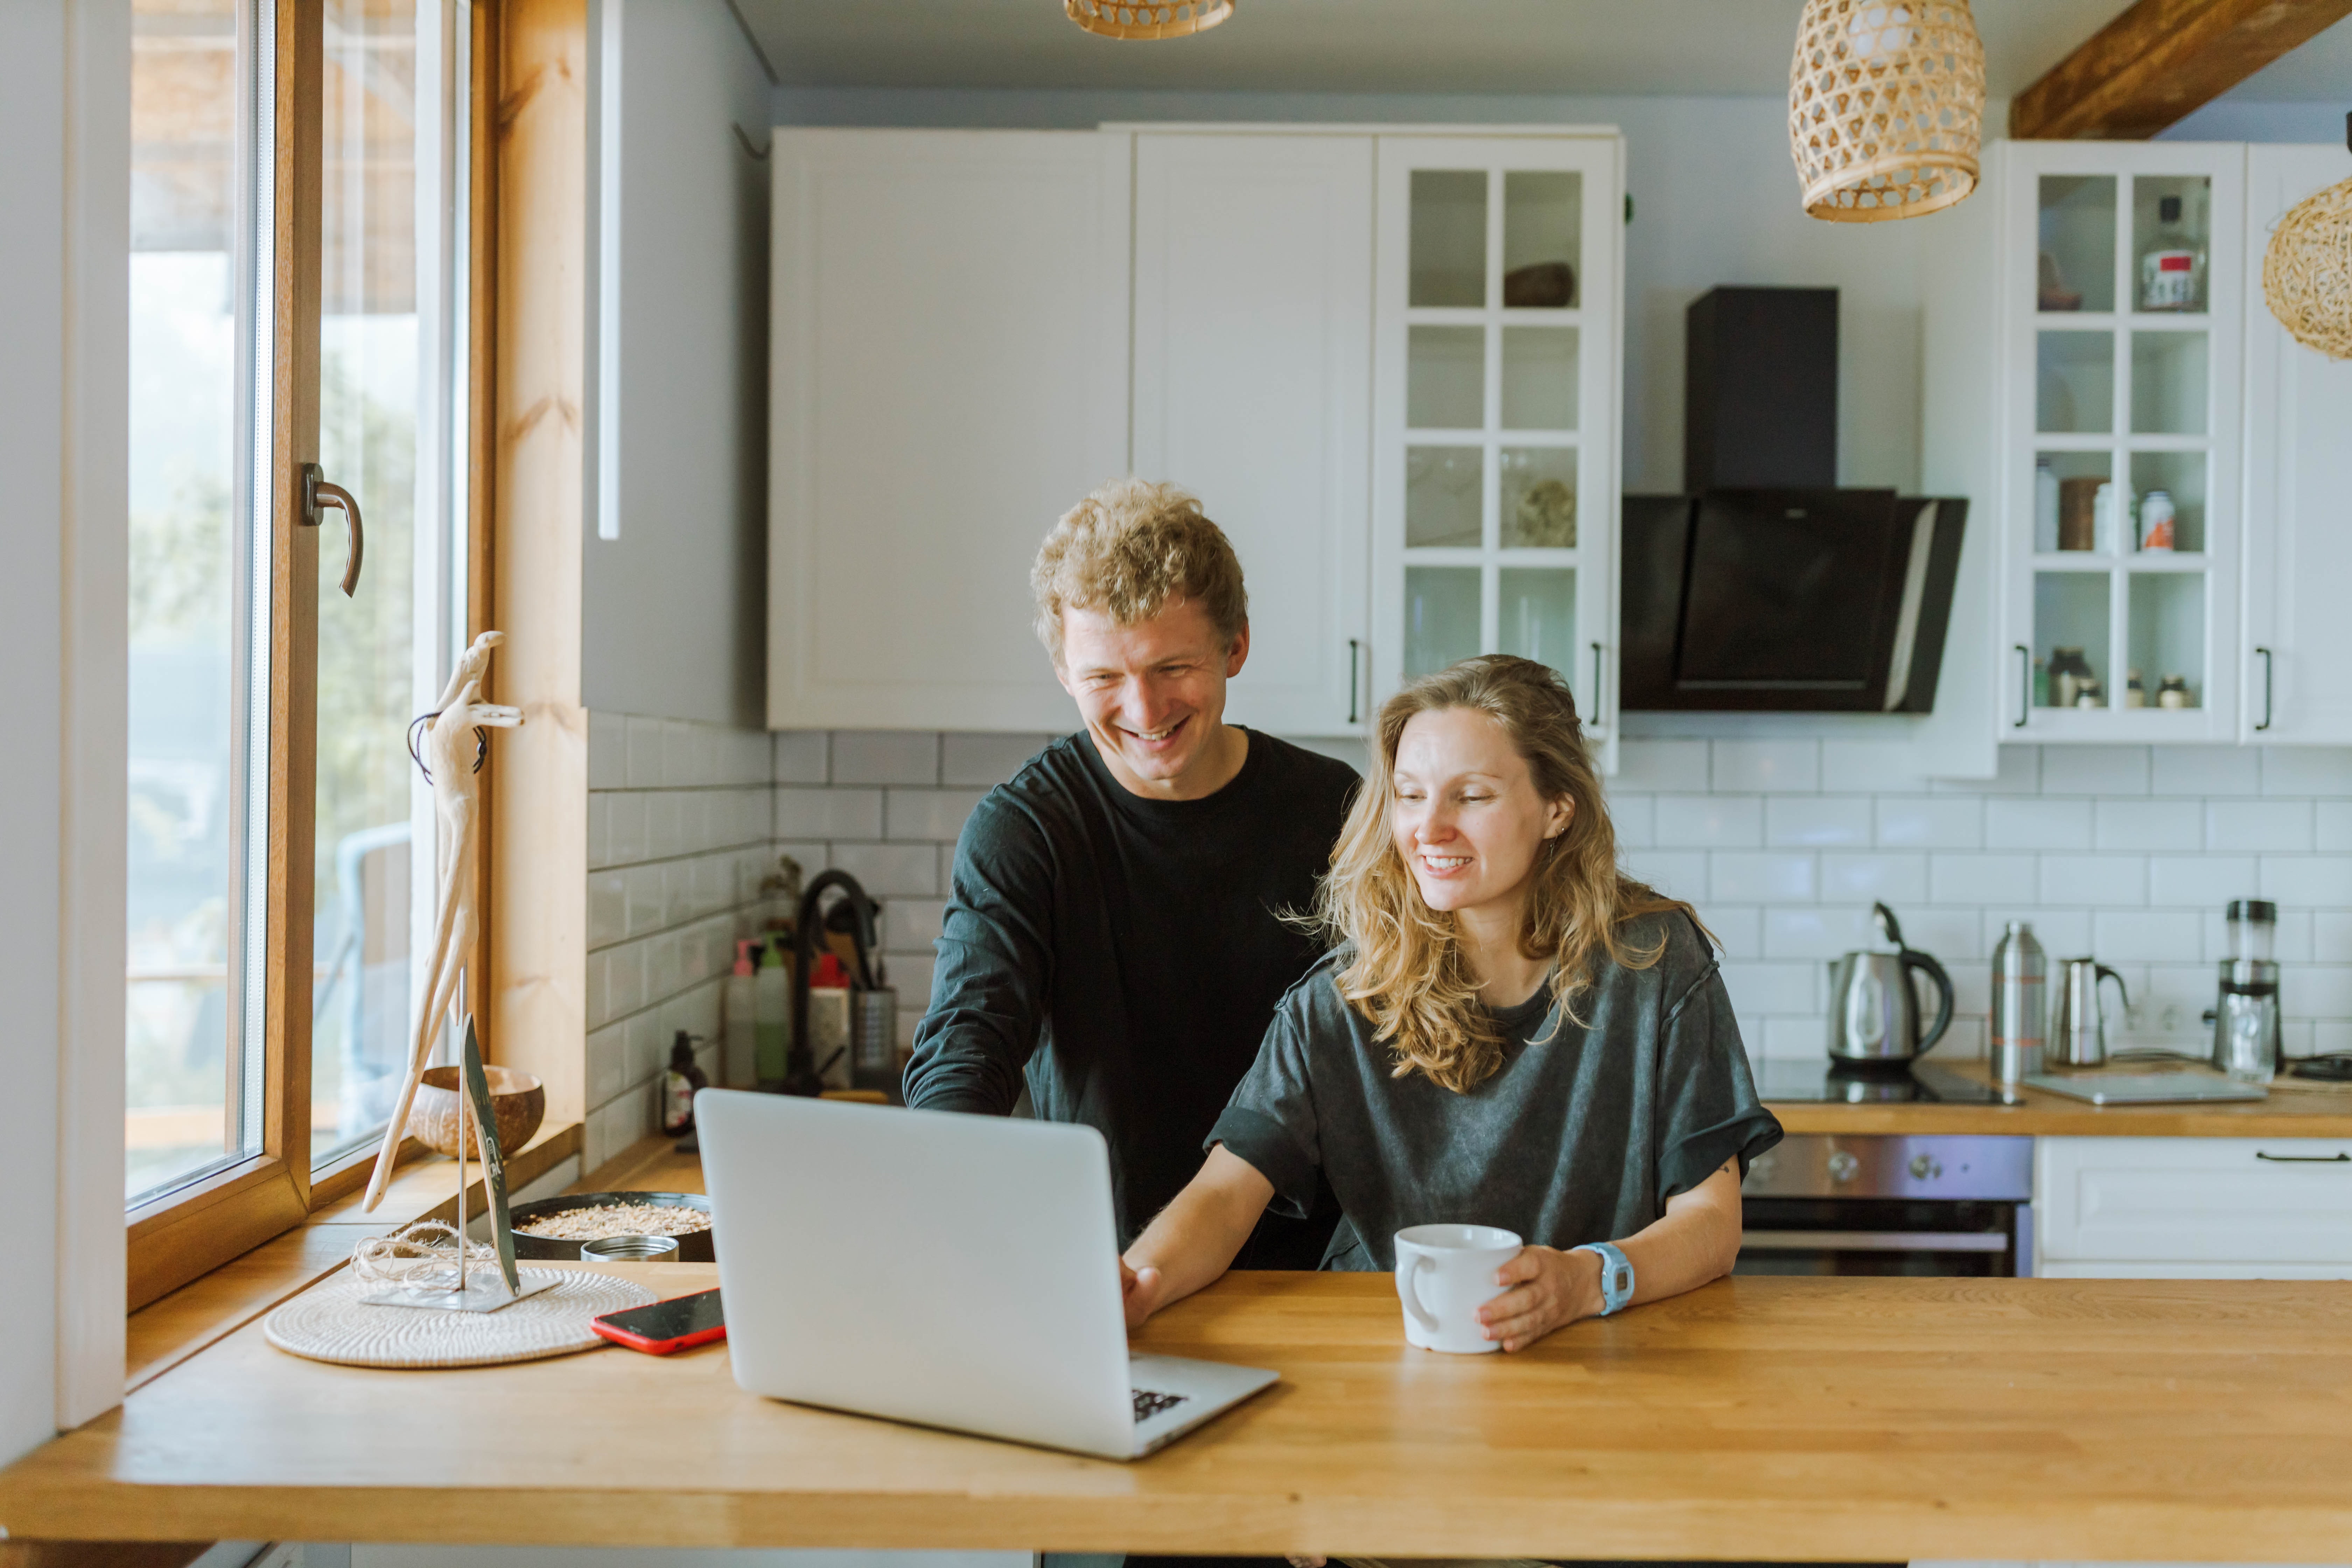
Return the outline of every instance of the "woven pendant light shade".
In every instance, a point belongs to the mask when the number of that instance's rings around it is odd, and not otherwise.
[[[1203,31],[1231,17],[1236,0],[1150,0],[1146,3],[1134,3],[1130,0],[1065,0],[1066,15],[1086,31],[1114,38],[1147,40],[1180,37]]]
[[[1967,0],[1806,0],[1790,78],[1790,136],[1806,212],[1828,221],[1871,222],[1921,216],[1968,197],[1977,185],[1985,87],[1984,52]]]
[[[2266,251],[2263,273],[2265,300],[2273,314],[2296,341],[2336,360],[2352,359],[2352,179],[2320,192],[2291,209],[2276,228]],[[2352,117],[2347,117],[2347,142],[2352,143]]]

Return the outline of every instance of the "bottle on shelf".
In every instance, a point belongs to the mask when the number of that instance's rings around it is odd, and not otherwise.
[[[2084,679],[2078,684],[2074,705],[2077,709],[2098,709],[2105,706],[2104,691],[2101,683],[2095,676]]]
[[[2188,709],[2195,706],[2184,677],[2179,674],[2167,674],[2160,680],[2158,695],[2158,706],[2162,709]]]
[[[757,963],[762,945],[757,939],[741,939],[737,942],[738,953],[722,995],[723,1041],[720,1068],[722,1080],[730,1086],[743,1087],[757,1082]]]
[[[2147,705],[2147,697],[2141,672],[2138,668],[2132,668],[2127,671],[2123,705],[2126,709],[2144,709]]]
[[[693,1047],[698,1037],[682,1029],[676,1032],[670,1061],[664,1073],[661,1086],[662,1126],[664,1135],[682,1138],[695,1131],[693,1110],[695,1093],[708,1086],[708,1077],[695,1060]]]
[[[2176,547],[2176,508],[2168,491],[2160,489],[2150,490],[2141,500],[2138,510],[2139,549],[2145,552],[2173,552]]]
[[[2041,553],[2053,552],[2058,549],[2061,500],[2060,482],[2047,458],[2037,459],[2034,477],[2035,517],[2034,550]]]
[[[783,956],[784,942],[781,940],[769,942],[755,975],[755,1051],[757,1081],[762,1085],[780,1083],[785,1078],[792,1039],[792,973]]]
[[[2047,671],[2047,705],[2059,708],[2072,708],[2081,705],[2079,700],[2085,682],[2095,689],[2096,681],[2083,647],[2078,646],[2057,646],[2053,647]]]
[[[2158,226],[2140,259],[2139,309],[2144,311],[2189,312],[2203,310],[2206,256],[2183,222],[2183,199],[2176,195],[2159,198]]]
[[[851,1000],[853,979],[848,969],[836,952],[821,951],[812,969],[807,995],[808,1045],[811,1059],[826,1089],[852,1088],[852,1075],[849,1051],[852,1042]]]

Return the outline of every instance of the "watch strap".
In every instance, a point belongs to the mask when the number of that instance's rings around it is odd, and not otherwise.
[[[1621,1248],[1610,1242],[1582,1244],[1572,1249],[1594,1253],[1601,1261],[1601,1281],[1603,1301],[1602,1316],[1614,1315],[1631,1301],[1635,1289],[1634,1273],[1632,1264]]]

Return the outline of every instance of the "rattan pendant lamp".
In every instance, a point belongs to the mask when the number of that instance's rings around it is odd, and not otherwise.
[[[2263,280],[2266,302],[2273,314],[2296,341],[2336,360],[2352,359],[2352,178],[2312,195],[2289,211],[2274,231],[2265,254]],[[2347,114],[2347,146],[2352,146],[2352,114]]]
[[[1087,32],[1114,38],[1149,40],[1185,37],[1206,30],[1231,17],[1236,0],[1063,0],[1067,17]]]
[[[1984,52],[1967,0],[1806,0],[1790,72],[1790,142],[1808,215],[1832,222],[1875,222],[1917,216],[1959,202],[1977,187],[1985,89]]]

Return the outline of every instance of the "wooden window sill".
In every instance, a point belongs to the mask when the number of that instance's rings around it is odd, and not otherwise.
[[[456,1219],[458,1163],[445,1157],[425,1156],[399,1166],[376,1211],[362,1213],[360,1190],[323,1206],[300,1225],[173,1290],[129,1315],[126,1351],[126,1394],[341,1268],[359,1241],[418,1219]],[[509,1190],[520,1190],[580,1152],[583,1128],[576,1123],[542,1131],[507,1162]],[[478,1213],[487,1201],[477,1164],[467,1163],[468,1213]],[[635,1155],[641,1165],[649,1156],[642,1143],[593,1174],[600,1178]]]

